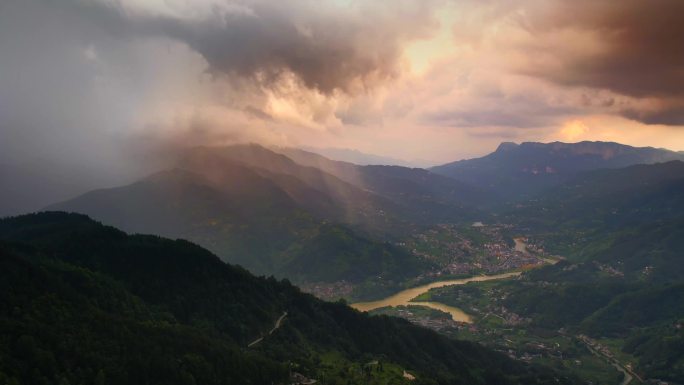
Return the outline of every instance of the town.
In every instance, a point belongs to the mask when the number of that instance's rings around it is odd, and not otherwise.
[[[479,274],[494,274],[516,270],[525,270],[539,266],[550,261],[545,254],[543,247],[525,238],[512,239],[512,226],[507,224],[485,225],[479,221],[469,226],[452,224],[441,224],[414,236],[400,243],[414,254],[432,262],[437,266],[434,270],[424,273],[421,278],[426,279],[432,279],[445,276],[463,276]]]
[[[403,283],[387,282],[380,277],[370,284],[345,281],[329,282],[304,282],[298,283],[302,290],[322,299],[330,301],[342,299],[355,300],[364,297],[358,293],[364,285],[373,287],[376,292],[385,291],[395,288],[409,287],[435,281],[483,274],[488,275],[514,271],[528,270],[549,263],[556,263],[562,257],[546,255],[542,244],[522,236],[514,239],[511,235],[513,231],[512,225],[504,224],[485,225],[479,221],[472,224],[439,224],[396,243],[396,245],[405,248],[419,258],[426,260],[433,267],[428,270],[416,273],[416,277]]]

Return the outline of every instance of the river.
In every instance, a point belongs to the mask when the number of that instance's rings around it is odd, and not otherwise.
[[[526,254],[531,252],[527,249],[527,244],[524,239],[525,238],[514,238],[515,245],[514,247],[515,251],[521,252]],[[545,263],[553,265],[559,262],[559,258],[557,257],[552,258],[539,255],[536,256],[545,262]]]
[[[389,306],[410,305],[417,305],[424,306],[443,311],[449,313],[455,321],[472,323],[471,317],[459,308],[435,302],[411,302],[412,299],[434,288],[455,285],[462,285],[471,282],[477,282],[508,278],[520,275],[520,272],[510,272],[496,275],[480,275],[467,278],[451,280],[439,281],[424,285],[404,290],[384,299],[375,301],[354,303],[350,305],[356,309],[362,311],[369,311],[383,307]]]

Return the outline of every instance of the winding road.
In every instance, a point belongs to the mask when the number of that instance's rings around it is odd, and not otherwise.
[[[640,383],[644,382],[638,375],[624,366],[614,357],[608,356],[603,353],[595,348],[591,342],[585,337],[580,335],[576,337],[583,342],[590,352],[595,355],[604,359],[615,368],[624,375],[623,380],[620,385],[628,385],[636,378]]]
[[[282,322],[288,314],[286,311],[275,321],[274,326],[268,333],[268,335],[269,335],[273,334],[276,330],[280,328],[282,324]],[[265,336],[261,336],[247,345],[247,347],[251,347],[259,343],[263,340]]]

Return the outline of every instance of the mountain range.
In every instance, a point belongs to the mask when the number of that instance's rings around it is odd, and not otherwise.
[[[526,196],[537,196],[561,186],[583,176],[585,172],[640,162],[647,163],[678,157],[682,154],[649,148],[634,148],[613,143],[597,143],[502,144],[496,152],[484,157],[438,167],[428,170],[395,166],[363,166],[332,160],[311,152],[290,148],[269,149],[255,144],[220,147],[196,147],[181,153],[174,168],[157,173],[127,186],[93,191],[67,201],[53,205],[47,209],[80,212],[129,232],[150,233],[195,241],[231,263],[237,263],[258,274],[273,274],[300,282],[350,282],[355,285],[378,281],[380,286],[395,287],[431,268],[431,264],[396,244],[423,227],[441,223],[464,223],[489,218],[487,207],[505,196],[524,203]],[[589,189],[599,191],[603,177],[599,175],[585,182]],[[538,216],[527,213],[521,217],[532,220]],[[565,196],[556,190],[548,197]],[[585,202],[581,206],[587,209],[591,206]],[[369,293],[356,292],[359,297]]]
[[[47,209],[82,213],[123,231],[102,225],[82,215],[49,212],[0,220],[0,246],[3,280],[0,322],[13,338],[0,345],[0,383],[145,383],[155,372],[165,372],[165,383],[285,383],[296,372],[300,376],[373,383],[406,383],[405,370],[418,375],[415,383],[576,383],[567,373],[521,364],[473,344],[450,340],[391,317],[370,317],[350,309],[344,302],[327,303],[300,292],[292,283],[352,284],[348,299],[375,299],[412,284],[436,266],[405,246],[404,240],[443,224],[456,224],[459,234],[468,229],[489,242],[484,234],[470,225],[477,220],[485,232],[489,224],[501,225],[507,239],[521,233],[546,253],[563,255],[559,263],[523,273],[521,279],[491,284],[498,292],[490,302],[531,320],[527,330],[549,335],[573,333],[621,341],[623,352],[635,358],[637,371],[652,378],[684,380],[681,326],[684,273],[684,154],[660,149],[630,147],[614,143],[584,142],[574,144],[504,143],[491,155],[424,170],[397,166],[367,166],[329,159],[311,152],[290,148],[266,148],[255,144],[220,147],[195,147],[181,153],[174,166],[127,185],[91,191],[72,199],[52,205]],[[461,307],[463,298],[446,288],[432,298]],[[448,250],[451,241],[467,248],[468,239],[443,239]],[[373,367],[377,377],[357,377]],[[463,290],[485,295],[470,285]],[[256,279],[251,273],[277,276]],[[157,236],[188,239],[172,241]]]
[[[492,153],[484,157],[459,161],[430,168],[432,172],[450,177],[497,194],[499,200],[508,202],[531,198],[548,188],[555,186],[582,172],[607,168],[619,168],[637,164],[650,164],[684,159],[684,153],[649,147],[633,147],[611,142],[548,143],[526,142],[520,144],[504,142]]]
[[[283,275],[299,281],[341,281],[361,282],[369,278],[380,277],[387,281],[400,282],[427,268],[429,264],[388,241],[409,232],[418,224],[426,222],[450,209],[454,216],[463,216],[472,211],[442,198],[443,191],[471,192],[460,183],[422,170],[387,167],[359,169],[364,179],[342,179],[348,175],[297,163],[287,157],[257,145],[240,145],[222,148],[195,148],[183,154],[176,168],[157,173],[128,186],[93,191],[68,201],[50,206],[49,209],[79,212],[131,232],[150,233],[193,240],[215,252],[227,261],[240,264],[257,273]],[[419,181],[439,180],[431,190],[421,190]],[[367,186],[363,185],[370,172],[380,176]],[[406,186],[400,194],[388,186]],[[339,163],[356,170],[354,165]]]

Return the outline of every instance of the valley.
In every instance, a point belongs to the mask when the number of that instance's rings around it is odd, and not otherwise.
[[[429,287],[434,283],[446,282],[469,283],[468,276],[479,280],[481,276],[498,276],[516,271],[522,271],[542,266],[546,263],[556,263],[560,257],[547,255],[543,250],[534,245],[528,245],[521,237],[511,238],[512,226],[504,224],[485,225],[481,222],[462,224],[441,224],[427,228],[416,234],[395,243],[395,246],[406,249],[418,259],[424,262],[424,268],[413,273],[411,278],[393,286],[377,287],[365,287],[348,281],[307,283],[300,285],[304,290],[326,300],[335,300],[343,298],[349,301],[375,299],[385,293],[391,294],[391,290],[404,288],[408,292],[412,292],[414,286]]]
[[[482,282],[509,278],[519,276],[520,272],[510,272],[501,274],[488,276],[484,275],[454,280],[438,281],[402,291],[384,299],[370,302],[361,302],[350,305],[356,309],[362,311],[372,311],[376,309],[387,307],[404,306],[412,304],[417,305],[415,299],[426,293],[432,289],[449,286],[462,285],[472,282]],[[472,322],[470,316],[465,313],[460,309],[435,302],[429,302],[420,302],[419,305],[432,308],[444,312],[449,313],[454,321],[468,323]]]
[[[275,150],[256,145],[191,149],[171,168],[125,186],[98,190],[49,206],[48,210],[79,212],[127,231],[119,234],[85,218],[52,212],[0,221],[0,244],[11,255],[51,274],[62,274],[36,252],[64,258],[70,269],[91,270],[123,284],[148,312],[143,319],[173,318],[172,324],[204,338],[221,334],[217,349],[248,349],[240,361],[263,360],[273,378],[283,378],[283,364],[288,363],[291,381],[331,383],[367,381],[374,384],[416,382],[436,378],[438,383],[485,383],[500,381],[477,374],[465,380],[452,372],[460,362],[442,362],[436,355],[416,361],[388,330],[410,327],[408,345],[418,337],[411,333],[433,332],[437,345],[467,342],[497,354],[495,364],[514,365],[500,375],[512,382],[553,377],[553,382],[594,384],[675,383],[684,379],[681,325],[684,318],[684,273],[680,260],[684,247],[683,163],[677,161],[621,166],[585,153],[595,147],[579,144],[579,157],[596,170],[568,169],[561,179],[558,166],[551,175],[523,172],[520,183],[538,174],[543,180],[523,191],[511,190],[503,200],[496,197],[502,188],[487,180],[476,186],[427,171],[393,166],[358,166],[294,149]],[[135,243],[149,240],[129,233],[186,239],[209,250],[192,252],[217,254],[213,267],[233,272],[202,285],[199,272],[171,297],[159,296],[160,285],[180,272],[154,270],[166,265],[154,256],[143,270],[160,280],[147,283],[121,274],[131,270],[125,256],[103,251],[95,240],[146,255]],[[529,146],[537,162],[560,161],[576,150],[553,143],[544,152],[541,145],[501,148],[484,163],[489,166]],[[192,304],[187,299],[217,294],[225,277],[245,283],[249,289],[227,286],[232,293],[217,302]],[[620,163],[676,156],[648,150],[642,158],[638,150],[615,147],[631,155]],[[382,349],[368,343],[369,334],[349,330],[366,327],[380,332]],[[76,238],[95,255],[87,256],[72,244]],[[179,252],[174,262],[192,266]],[[96,304],[93,312],[111,311]],[[478,359],[467,364],[480,368]],[[510,378],[510,369],[521,373]]]
[[[621,384],[636,383],[679,383],[681,372],[658,368],[678,368],[667,361],[655,364],[655,357],[682,360],[680,327],[684,313],[676,298],[680,298],[681,266],[681,220],[667,220],[668,215],[679,219],[682,194],[673,190],[681,181],[681,163],[670,163],[640,166],[612,171],[598,171],[563,184],[538,200],[517,206],[504,215],[509,220],[517,216],[510,224],[490,226],[493,231],[477,234],[483,237],[482,244],[501,239],[497,226],[507,234],[529,234],[525,237],[508,238],[506,247],[488,245],[487,250],[494,251],[505,248],[514,252],[536,254],[542,263],[529,265],[516,279],[462,282],[458,285],[436,284],[399,301],[355,304],[376,314],[387,314],[401,317],[455,338],[476,341],[521,361],[539,363],[580,377],[589,383]],[[483,229],[482,223],[477,223],[476,227],[454,226],[453,234],[473,240],[473,229]],[[433,250],[437,261],[446,241],[436,236]],[[462,241],[449,246],[465,255]],[[632,185],[629,180],[639,173],[642,184]],[[655,342],[656,335],[668,335],[669,340]],[[476,269],[471,259],[465,266]],[[450,234],[442,228],[437,234]],[[647,305],[642,296],[653,301]],[[592,182],[585,182],[580,178],[591,178]],[[450,266],[448,258],[442,266]]]
[[[354,303],[351,307],[377,315],[383,314],[396,316],[454,338],[476,341],[503,353],[516,360],[552,366],[556,369],[583,378],[590,383],[619,383],[625,385],[633,382],[646,383],[633,369],[635,361],[633,356],[622,353],[616,355],[614,351],[621,352],[623,341],[615,340],[610,341],[611,348],[583,334],[572,335],[562,328],[558,330],[542,330],[532,325],[532,319],[515,313],[505,307],[504,301],[511,293],[499,288],[508,286],[506,282],[521,277],[522,270],[494,275],[482,275],[454,280],[439,281],[405,290],[378,301]],[[528,246],[521,237],[515,237],[513,250],[520,253],[529,253]],[[543,258],[548,265],[553,265],[561,261],[561,257]],[[611,367],[615,368],[622,378],[611,371]],[[466,291],[458,290],[463,286]],[[477,295],[471,295],[475,290]]]
[[[681,360],[681,325],[683,313],[680,301],[681,281],[671,277],[680,267],[675,263],[658,274],[653,259],[641,260],[639,264],[625,260],[631,254],[649,253],[634,246],[654,243],[644,243],[643,238],[655,235],[651,232],[638,236],[614,237],[610,242],[602,241],[600,255],[615,255],[618,259],[591,260],[581,263],[577,251],[568,258],[555,257],[542,267],[524,272],[516,279],[476,281],[460,285],[434,287],[412,300],[410,306],[394,309],[382,308],[374,311],[378,314],[389,314],[398,316],[456,338],[476,341],[521,361],[543,364],[580,377],[589,383],[616,384],[640,383],[677,384],[681,374],[672,363],[661,363],[670,370],[659,369],[652,363],[655,357]],[[438,303],[447,305],[447,311],[441,313],[420,311],[415,305]],[[669,230],[656,233],[662,236],[673,237],[680,225],[664,224]],[[450,314],[450,308],[456,308],[468,315],[467,324]],[[670,238],[669,250],[679,250],[681,239]],[[517,239],[516,246],[520,251],[528,249],[521,239]],[[656,335],[666,335],[668,339],[656,342]],[[663,353],[653,349],[666,349]]]
[[[0,0],[0,385],[684,385],[684,0],[384,0]]]

